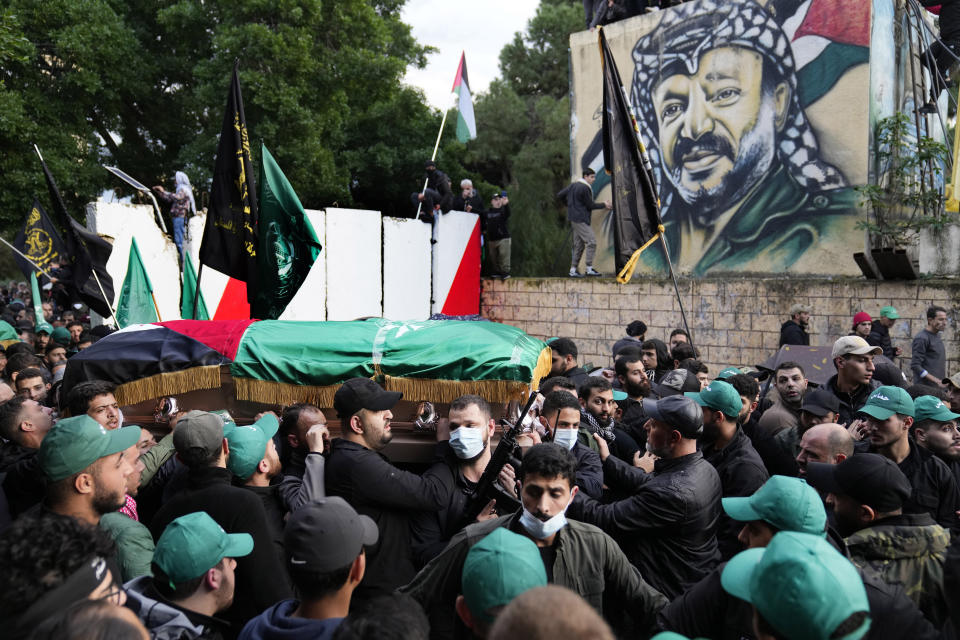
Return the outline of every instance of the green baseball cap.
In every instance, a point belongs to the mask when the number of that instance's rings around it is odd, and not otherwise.
[[[750,549],[735,556],[728,562],[721,575],[721,584],[728,593],[752,604],[763,618],[784,637],[793,640],[826,640],[833,637],[835,630],[853,614],[863,611],[867,614],[862,624],[850,633],[840,636],[836,640],[857,640],[866,634],[870,627],[869,606],[864,585],[858,571],[851,562],[832,547],[823,536],[794,532],[778,532],[767,547]]]
[[[884,306],[880,311],[880,316],[890,319],[899,319],[900,317],[898,313],[896,308],[892,306]]]
[[[722,508],[735,521],[747,522],[760,520],[768,523],[780,530],[806,533],[824,536],[826,526],[826,513],[820,494],[803,479],[773,474],[762,487],[749,497],[734,497],[722,498]]]
[[[913,417],[915,413],[915,403],[905,389],[895,386],[882,386],[872,392],[864,406],[859,409],[858,413],[863,413],[880,420],[885,420],[896,413]]]
[[[88,415],[84,415],[62,419],[57,422],[44,438],[37,455],[40,466],[51,482],[57,482],[82,471],[99,459],[122,451],[137,443],[141,434],[140,426],[129,426],[109,431]]]
[[[706,407],[723,412],[726,418],[736,419],[743,406],[740,395],[732,385],[721,380],[714,380],[699,392],[687,392],[683,395],[691,398],[702,407]]]
[[[940,399],[933,396],[926,395],[914,398],[915,414],[915,422],[918,423],[925,420],[934,420],[940,422],[946,422],[959,419],[960,415],[951,411]]]
[[[257,422],[246,426],[236,426],[226,434],[230,449],[226,467],[236,476],[243,481],[253,475],[259,463],[264,457],[269,442],[278,431],[279,425],[277,417],[271,413],[265,413]]]
[[[462,573],[462,591],[467,607],[472,615],[488,623],[493,621],[494,617],[490,612],[496,607],[508,604],[513,598],[530,589],[547,585],[547,577],[539,551],[533,541],[526,537],[512,532],[506,528],[499,527],[470,548],[464,561]]]
[[[171,586],[197,578],[216,565],[224,558],[234,558],[246,556],[253,550],[254,544],[252,536],[246,533],[229,534],[210,516],[205,512],[194,512],[177,518],[167,525],[157,542],[152,561],[169,577]]]
[[[686,636],[680,634],[675,632],[669,631],[663,631],[652,637],[651,640],[702,640],[699,638],[691,639]]]
[[[51,337],[53,341],[65,347],[70,345],[71,340],[69,331],[64,327],[56,327],[51,334]]]
[[[42,321],[36,325],[35,329],[35,333],[39,333],[44,332],[49,335],[53,335],[54,328],[48,322]]]
[[[723,369],[718,373],[715,379],[720,380],[725,380],[729,378],[742,373],[740,369],[736,367],[731,366]]]
[[[612,392],[614,401],[622,401],[628,399],[628,393],[615,389],[613,389]]]

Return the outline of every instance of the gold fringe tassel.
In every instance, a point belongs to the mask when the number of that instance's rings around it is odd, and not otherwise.
[[[291,404],[303,402],[313,404],[320,407],[332,407],[334,394],[341,384],[322,386],[300,385],[247,378],[234,378],[235,391],[237,400],[245,400],[285,406]]]
[[[540,354],[533,373],[532,388],[539,389],[540,383],[544,378],[548,377],[552,367],[552,349],[549,347],[545,347]]]
[[[114,391],[114,395],[118,403],[123,406],[136,404],[145,400],[184,393],[196,390],[220,388],[221,382],[220,365],[208,365],[175,372],[162,373],[119,385]]]
[[[634,252],[617,277],[617,281],[622,284],[627,283],[632,277],[636,267],[640,254],[654,243],[661,235],[665,230],[663,225],[658,225],[658,232],[650,238],[647,242]]]
[[[523,382],[500,380],[471,380],[460,381],[432,379],[405,378],[385,376],[385,389],[403,392],[406,400],[415,401],[428,400],[433,402],[448,403],[465,394],[476,394],[491,402],[502,403],[523,399],[529,385]]]

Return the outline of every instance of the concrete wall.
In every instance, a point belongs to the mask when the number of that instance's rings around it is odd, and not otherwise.
[[[733,279],[681,279],[679,288],[695,342],[712,374],[729,365],[753,365],[764,360],[777,350],[780,326],[792,304],[800,302],[812,305],[811,345],[830,345],[836,338],[849,333],[854,313],[863,310],[875,317],[883,306],[894,305],[902,318],[891,329],[893,344],[902,347],[905,355],[899,359],[902,370],[909,371],[910,338],[926,325],[925,310],[932,303],[948,308],[948,328],[942,335],[947,348],[948,375],[960,369],[960,282],[944,280],[904,282],[869,282],[857,279],[775,278],[741,278]],[[580,362],[609,366],[613,341],[625,335],[624,326],[638,318],[648,325],[647,337],[667,340],[671,330],[682,326],[678,303],[670,280],[643,279],[624,286],[607,280],[556,278],[541,279],[515,278],[505,281],[483,280],[482,316],[515,326],[541,339],[556,336],[573,337],[580,351]]]

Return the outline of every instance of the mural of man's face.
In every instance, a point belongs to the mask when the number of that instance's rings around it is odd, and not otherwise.
[[[787,83],[778,84],[772,93],[763,91],[763,57],[755,52],[737,46],[725,46],[708,51],[702,56],[697,72],[692,75],[678,73],[663,79],[653,92],[653,102],[658,121],[659,140],[667,176],[687,203],[718,213],[741,199],[768,171],[775,157],[777,132],[785,120],[790,94]]]

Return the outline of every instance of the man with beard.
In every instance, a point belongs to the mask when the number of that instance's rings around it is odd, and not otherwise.
[[[295,476],[281,476],[281,465],[274,439],[280,425],[275,414],[266,412],[252,425],[237,426],[225,436],[230,447],[230,454],[227,460],[227,468],[240,482],[240,486],[256,495],[263,505],[272,539],[280,561],[284,562],[283,531],[287,516],[292,511],[307,502],[325,497],[323,446],[324,426],[315,425],[304,437],[311,451],[307,454],[307,466],[302,479]]]
[[[611,382],[600,376],[593,376],[577,390],[581,407],[581,422],[586,432],[580,439],[581,443],[589,447],[589,435],[596,434],[602,437],[607,443],[612,453],[623,460],[632,463],[634,456],[639,450],[639,444],[616,423],[614,416],[616,409]]]
[[[367,564],[365,578],[352,597],[357,601],[365,601],[391,592],[414,577],[415,571],[411,547],[410,516],[415,511],[440,511],[447,503],[447,488],[437,476],[420,476],[397,468],[380,452],[393,438],[389,423],[393,416],[391,409],[402,398],[402,393],[385,391],[375,381],[365,378],[353,378],[346,381],[335,393],[333,403],[341,422],[341,437],[333,440],[325,474],[327,490],[330,495],[342,497],[360,514],[368,516],[376,522],[379,532],[378,543],[366,550]],[[438,430],[438,439],[443,436]]]
[[[651,384],[646,375],[645,369],[641,355],[634,350],[617,358],[614,369],[621,388],[627,395],[627,399],[618,402],[622,413],[621,421],[624,429],[640,446],[644,446],[646,439],[646,433],[643,426],[647,419],[642,402],[643,398],[650,396],[651,390]]]
[[[917,445],[934,454],[947,465],[960,487],[960,432],[957,425],[960,414],[951,411],[940,399],[930,395],[917,397],[914,401],[915,409],[914,436]]]
[[[639,39],[633,51],[635,66],[632,103],[638,107],[642,138],[651,142],[651,159],[663,176],[665,237],[680,269],[699,275],[714,270],[780,271],[814,259],[805,253],[824,237],[852,228],[857,197],[838,170],[821,159],[818,144],[799,101],[795,66],[788,37],[771,14],[757,3],[728,3],[713,0],[682,6],[666,15],[655,30]]]
[[[295,403],[284,408],[280,419],[279,430],[281,437],[280,457],[284,474],[302,477],[306,470],[307,462],[311,460],[311,449],[306,436],[313,426],[318,425],[325,428],[327,423],[326,418],[320,408],[308,403]],[[329,432],[325,431],[327,439],[323,444],[324,452],[329,454]]]
[[[659,383],[664,376],[673,368],[673,361],[670,357],[669,349],[665,343],[658,339],[652,338],[644,341],[641,345],[641,354],[644,367],[648,380],[652,383]]]
[[[766,438],[757,443],[757,448],[770,474],[797,476],[797,457],[800,452],[800,441],[805,432],[814,426],[821,424],[835,423],[839,414],[839,402],[836,396],[824,389],[815,389],[804,396],[800,408],[798,425],[781,430],[772,437]]]
[[[99,526],[110,533],[117,547],[117,558],[120,571],[124,583],[137,577],[150,574],[155,545],[149,529],[140,522],[135,499],[139,489],[143,464],[140,460],[141,444],[145,430],[141,429],[140,439],[123,454],[133,463],[133,472],[127,477],[124,504],[119,510],[104,514],[100,520]]]
[[[691,398],[677,395],[656,401],[649,399],[642,401],[649,417],[646,450],[658,457],[653,472],[646,473],[612,456],[603,438],[595,437],[601,450],[605,482],[611,489],[624,491],[630,497],[607,504],[580,495],[570,508],[570,517],[595,525],[617,538],[632,563],[651,584],[669,598],[674,598],[705,576],[719,560],[716,537],[722,493],[721,481],[716,471],[697,448],[697,440],[703,433],[703,412]]]
[[[800,449],[796,459],[798,471],[797,475],[801,478],[805,478],[808,463],[813,462],[829,464],[837,464],[853,456],[855,451],[854,441],[845,427],[834,423],[827,423],[814,426],[804,433],[800,441]]]
[[[870,566],[889,584],[900,584],[928,619],[939,628],[947,618],[946,602],[943,586],[943,563],[951,535],[926,513],[905,513],[912,491],[911,484],[894,462],[882,456],[871,454],[859,454],[836,465],[809,463],[807,470],[807,481],[827,496],[827,503],[832,506],[838,532],[843,536],[852,561],[859,567]]]
[[[825,388],[838,397],[840,405],[838,423],[848,425],[852,423],[858,410],[864,405],[873,391],[882,385],[873,379],[874,366],[872,357],[881,353],[880,347],[872,346],[858,336],[845,336],[835,342],[832,349],[831,358],[837,373],[828,380]]]
[[[585,370],[577,365],[578,349],[576,344],[571,338],[559,337],[548,342],[552,352],[551,372],[548,377],[561,376],[566,377],[578,387],[586,382],[590,378]]]
[[[914,382],[935,387],[943,386],[942,380],[946,375],[946,359],[945,346],[939,334],[947,327],[947,316],[946,309],[935,305],[928,308],[926,313],[927,325],[913,339],[912,346],[911,369],[914,375]]]
[[[809,323],[811,309],[808,305],[800,304],[794,304],[790,309],[790,319],[781,325],[780,337],[778,346],[791,345],[796,345],[809,346],[809,334],[807,330]]]
[[[421,567],[442,551],[453,535],[467,524],[463,519],[468,506],[468,498],[485,470],[491,456],[490,441],[496,426],[487,400],[475,395],[464,395],[454,400],[449,407],[449,441],[441,441],[438,445],[438,458],[424,474],[423,478],[433,478],[444,487],[444,506],[438,511],[425,511],[415,514],[410,521],[413,552],[417,567]],[[496,516],[495,504],[487,504],[477,518],[478,523]]]
[[[421,603],[431,620],[431,638],[466,637],[453,634],[455,603],[460,593],[464,562],[470,549],[496,529],[504,527],[531,540],[537,545],[549,583],[567,587],[581,596],[597,611],[604,611],[604,604],[612,601],[623,603],[622,610],[633,618],[638,636],[647,638],[654,627],[656,613],[666,604],[666,599],[643,580],[646,576],[635,569],[615,541],[601,529],[565,515],[578,492],[576,484],[576,462],[572,454],[559,444],[545,443],[532,446],[525,455],[520,473],[522,510],[516,513],[469,525],[453,537],[447,547],[436,557],[408,584],[400,590]]]
[[[44,438],[37,455],[38,462],[48,481],[43,504],[44,508],[60,515],[76,518],[96,526],[103,515],[119,509],[124,505],[128,476],[135,471],[135,456],[131,460],[128,450],[135,449],[140,436],[140,428],[133,426],[110,431],[105,430],[90,417],[85,415],[61,420]]]
[[[45,368],[28,367],[20,372],[15,382],[16,390],[18,395],[26,397],[46,406],[49,406],[48,398],[48,394],[51,388],[51,376],[49,371]]]
[[[910,429],[914,422],[915,404],[905,390],[894,386],[883,386],[874,391],[859,412],[865,416],[866,425],[863,432],[869,440],[870,452],[879,454],[893,461],[907,478],[913,491],[904,502],[904,512],[909,513],[929,513],[941,526],[952,530],[957,528],[957,511],[960,507],[960,492],[953,476],[945,464],[931,452],[916,445],[910,435]]]
[[[761,433],[773,435],[782,430],[797,426],[802,399],[808,385],[802,366],[795,362],[788,361],[778,364],[774,374],[774,382],[777,393],[773,404],[764,411],[759,421],[759,426]]]
[[[759,456],[737,422],[742,406],[741,398],[733,386],[725,382],[715,380],[699,392],[684,393],[702,407],[703,416],[703,433],[699,439],[703,457],[716,469],[721,481],[722,494],[724,498],[750,496],[765,484],[769,476]],[[738,535],[742,526],[721,512],[717,533],[717,541],[722,559],[728,559],[741,550]]]

